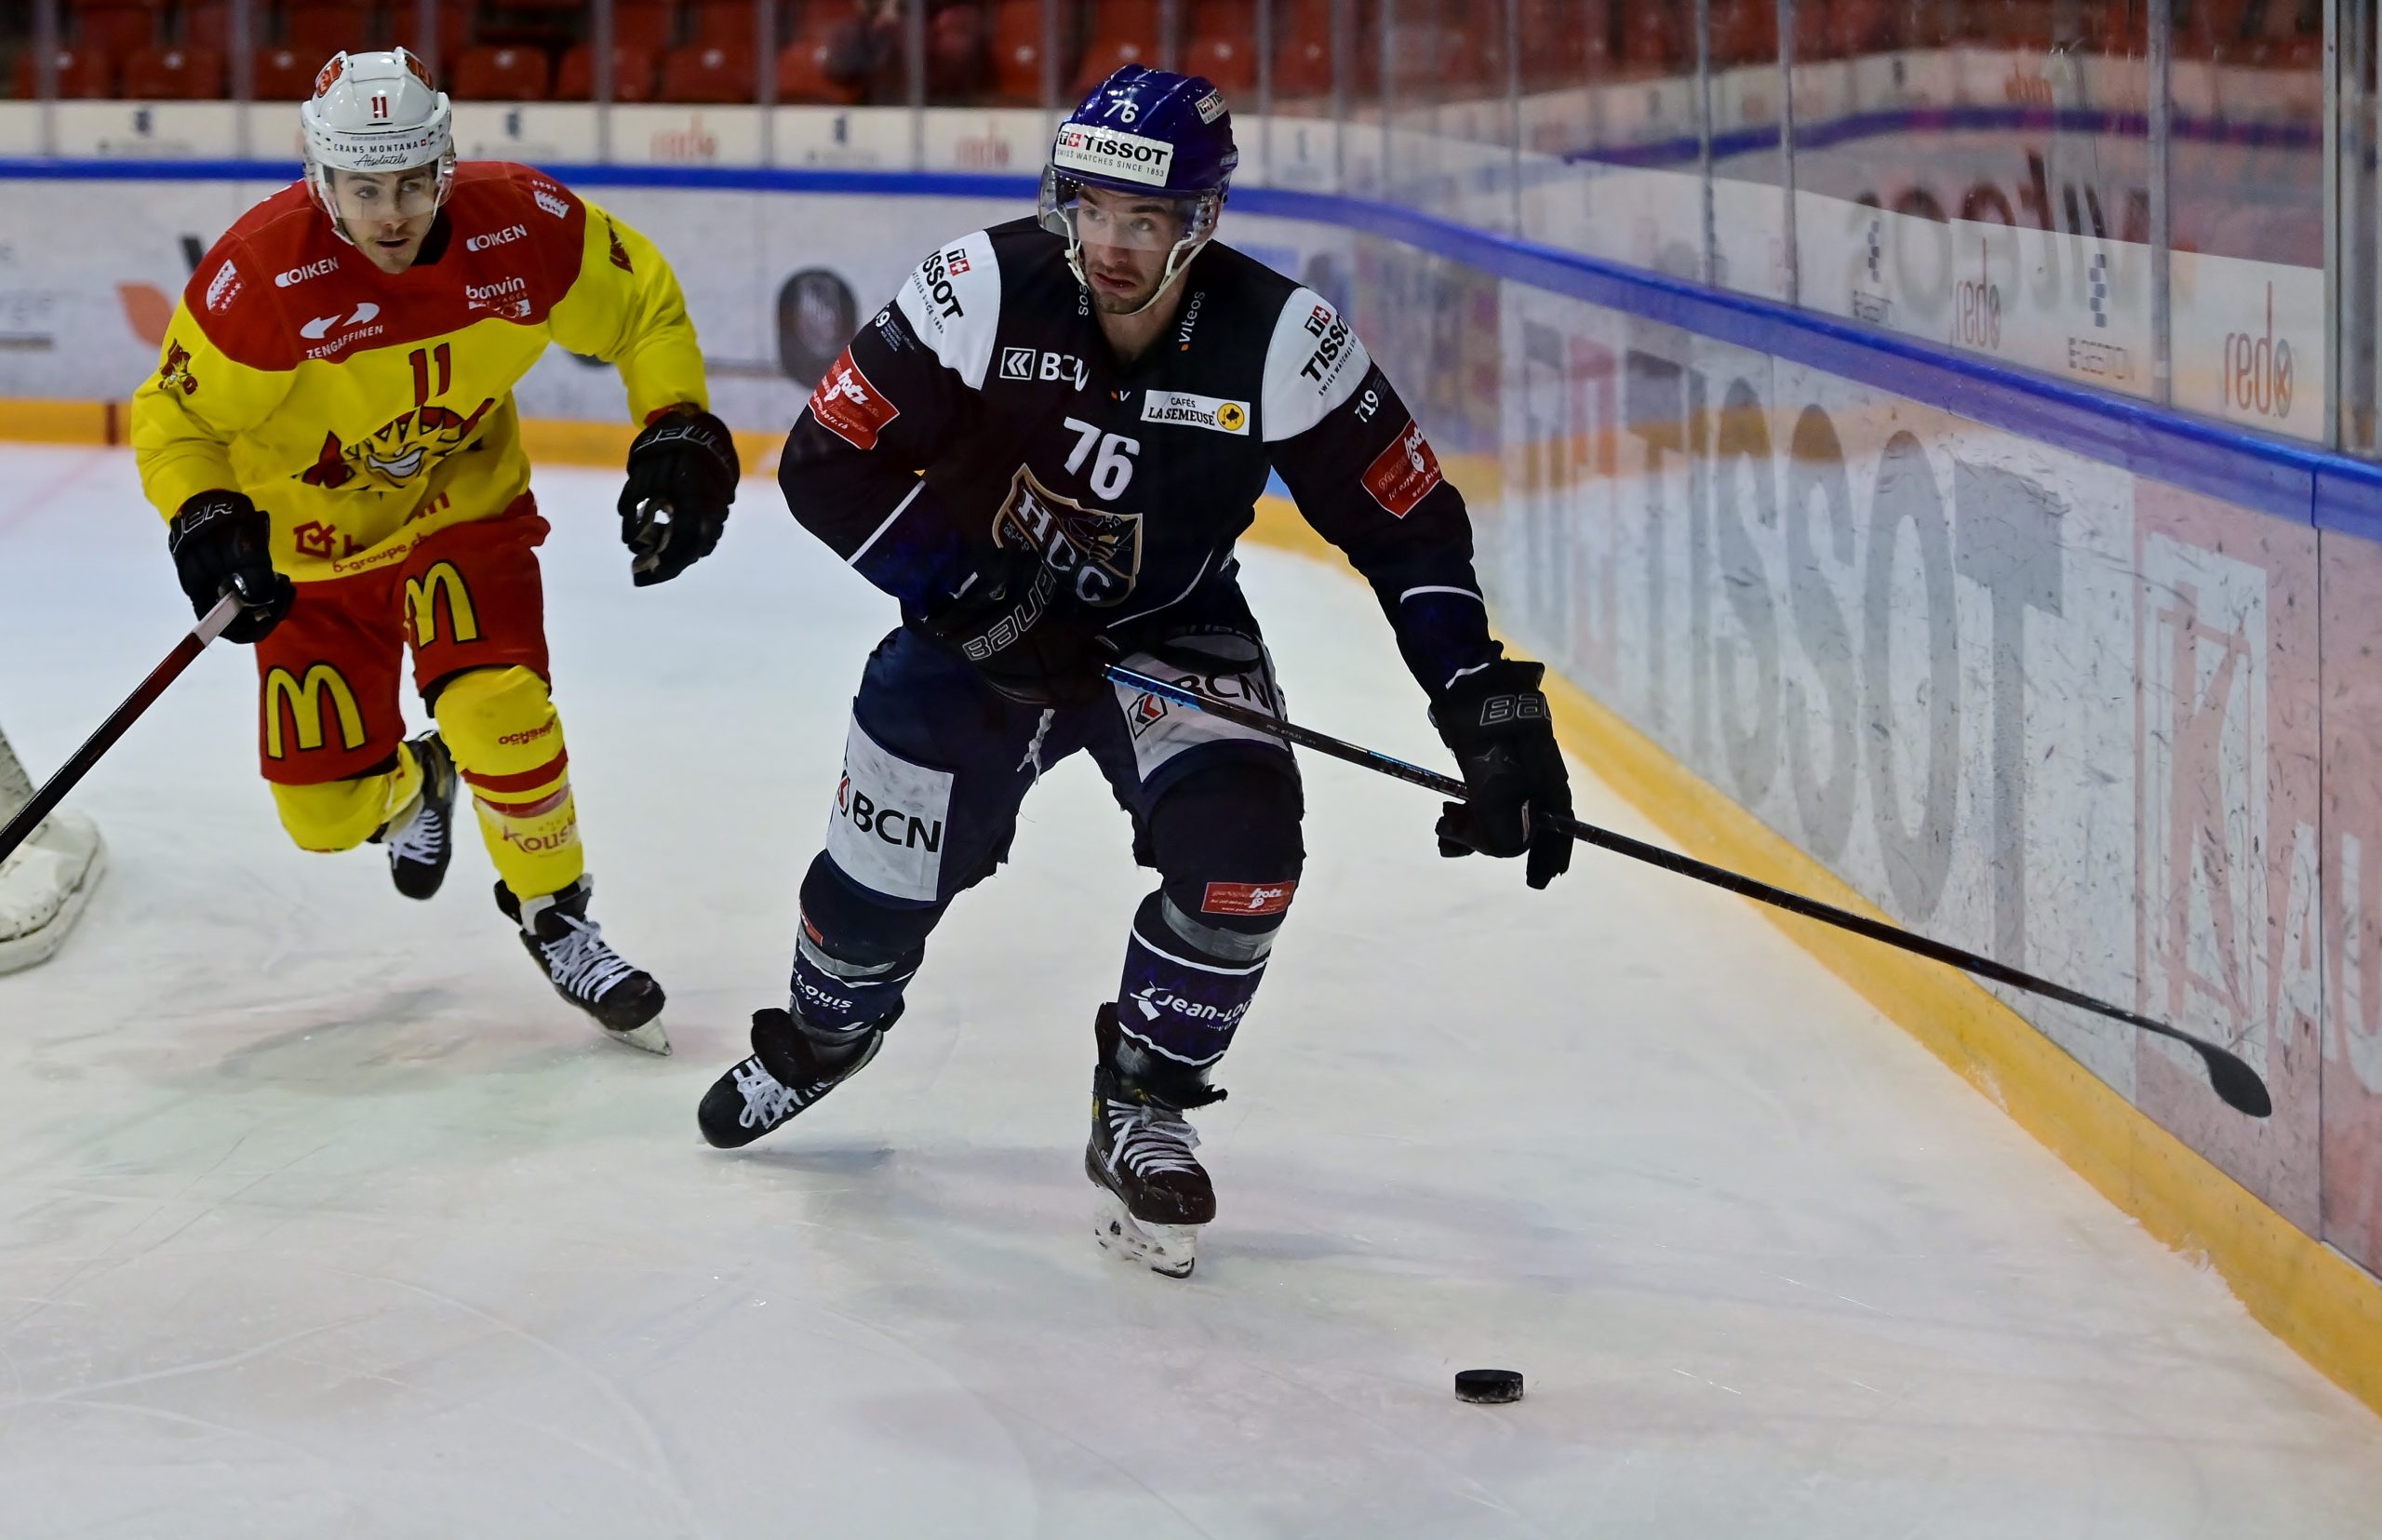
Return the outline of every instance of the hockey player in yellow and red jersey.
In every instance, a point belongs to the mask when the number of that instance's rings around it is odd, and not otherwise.
[[[497,901],[558,992],[625,1042],[666,1053],[660,984],[613,952],[588,914],[589,895],[561,726],[552,701],[536,548],[549,529],[533,501],[511,391],[550,342],[616,364],[638,423],[619,509],[637,585],[666,581],[716,546],[740,476],[731,435],[708,408],[702,357],[675,275],[646,237],[526,166],[454,160],[448,103],[418,60],[402,50],[335,55],[302,108],[307,174],[238,220],[196,270],[169,327],[162,368],[134,396],[131,435],[146,492],[167,520],[181,585],[202,614],[229,591],[244,601],[227,637],[254,644],[261,678],[261,757],[285,827],[302,849],[330,852],[381,842],[402,894],[429,898],[451,857],[456,781],[470,787],[484,840],[498,870]],[[407,647],[435,730],[404,740],[399,674]]]

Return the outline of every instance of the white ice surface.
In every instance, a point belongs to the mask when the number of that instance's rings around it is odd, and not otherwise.
[[[672,1060],[608,1046],[550,995],[489,902],[485,855],[468,849],[435,904],[399,901],[374,850],[327,860],[288,847],[253,769],[253,671],[235,649],[211,652],[86,783],[115,865],[61,955],[0,984],[0,1536],[1298,1536],[2324,1537],[2382,1533],[2382,1425],[2255,1325],[2216,1279],[2163,1250],[1737,901],[1590,850],[1545,895],[1510,865],[1435,858],[1427,794],[1310,759],[1309,870],[1260,1003],[1220,1078],[1233,1098],[1199,1117],[1223,1202],[1194,1280],[1178,1284],[1103,1258],[1081,1172],[1092,1005],[1113,987],[1126,918],[1146,883],[1097,776],[1077,760],[1031,798],[1011,866],[956,909],[877,1064],[800,1122],[736,1156],[700,1144],[692,1108],[758,1006],[783,1001],[796,884],[821,835],[856,673],[890,609],[797,532],[765,481],[750,482],[721,555],[664,589],[633,592],[615,537],[610,475],[542,473],[557,687],[608,933],[671,988]],[[0,455],[0,717],[36,775],[55,767],[189,621],[122,452],[13,449]],[[1299,714],[1316,726],[1443,763],[1366,591],[1321,569],[1257,550],[1246,576]],[[1450,1376],[1468,1365],[1525,1370],[1528,1399],[1492,1410],[1455,1403]],[[1615,797],[1584,780],[1585,815],[1643,832]]]

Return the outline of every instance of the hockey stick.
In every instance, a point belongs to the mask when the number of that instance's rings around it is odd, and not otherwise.
[[[1543,815],[1547,824],[1577,839],[2002,984],[2051,998],[2187,1045],[2201,1055],[2215,1092],[2228,1105],[2251,1117],[2267,1118],[2273,1110],[2269,1091],[2256,1072],[2232,1052],[2192,1034],[1959,947],[1767,884],[1729,870],[1567,816]],[[1211,698],[1185,685],[1169,683],[1116,664],[1104,670],[1110,681],[1241,725],[1460,800],[1469,798],[1464,782],[1235,703]]]
[[[27,839],[64,797],[239,613],[243,603],[237,592],[227,592],[218,604],[194,625],[147,676],[54,775],[0,829],[0,862],[4,860]]]

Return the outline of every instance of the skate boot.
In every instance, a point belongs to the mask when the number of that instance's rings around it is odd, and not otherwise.
[[[1187,1278],[1196,1265],[1197,1231],[1215,1216],[1215,1201],[1211,1179],[1193,1153],[1199,1140],[1182,1112],[1223,1100],[1227,1093],[1206,1083],[1202,1071],[1167,1063],[1122,1038],[1113,1003],[1102,1005],[1094,1026],[1100,1057],[1093,1082],[1092,1127],[1085,1157],[1086,1174],[1102,1191],[1095,1213],[1095,1235],[1101,1246],[1171,1278]]]
[[[457,773],[452,757],[436,730],[408,741],[421,771],[421,785],[412,803],[373,837],[386,846],[393,881],[400,894],[415,900],[428,900],[440,889],[453,851],[453,806],[457,786]]]
[[[901,1005],[888,1014],[857,1027],[816,1027],[789,1011],[756,1011],[753,1015],[753,1055],[711,1084],[695,1112],[704,1138],[719,1149],[739,1149],[794,1116],[865,1068],[886,1038],[886,1029],[901,1019]]]
[[[666,999],[662,988],[649,974],[632,966],[602,940],[599,924],[585,917],[593,879],[583,875],[563,891],[522,904],[501,879],[494,888],[498,907],[520,926],[523,944],[564,999],[588,1012],[613,1038],[648,1052],[668,1055],[671,1046],[658,1016]]]
[[[886,1032],[902,1012],[898,1004],[890,1013],[874,1022],[841,1030],[816,1027],[785,1010],[772,1008],[754,1012],[751,1038],[756,1052],[723,1075],[707,1091],[698,1108],[699,1126],[707,1142],[719,1148],[743,1147],[794,1118],[867,1065],[877,1053]]]

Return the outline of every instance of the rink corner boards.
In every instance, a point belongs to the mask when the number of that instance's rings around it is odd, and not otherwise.
[[[2304,1232],[2131,1104],[1964,973],[1759,904],[1758,910],[1890,1019],[1905,1029],[2161,1242],[2216,1271],[2261,1324],[2369,1407],[2382,1413],[2382,1284],[2330,1246]],[[1882,921],[1889,916],[1570,681],[1551,672],[1545,682],[1563,747],[1693,856]],[[1284,499],[1266,498],[1249,538],[1352,571]]]
[[[2382,1413],[2382,1284],[2325,1243],[2302,1231],[2130,1104],[1965,974],[1766,907],[1760,913],[1936,1055],[2161,1242],[2216,1270],[2259,1322],[2377,1413]],[[1570,681],[1550,674],[1546,684],[1564,747],[1693,856],[1879,919],[1888,917],[1810,856],[1783,838]],[[0,416],[0,441],[105,446],[127,442],[125,403],[17,399]],[[623,424],[525,419],[522,443],[533,462],[613,467],[622,463],[635,429]],[[1345,562],[1279,497],[1265,498],[1249,538],[1348,571]],[[748,476],[772,473],[780,440],[774,434],[735,434]]]

